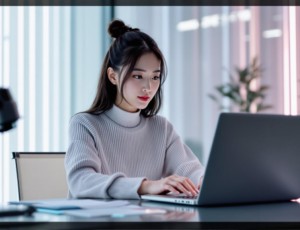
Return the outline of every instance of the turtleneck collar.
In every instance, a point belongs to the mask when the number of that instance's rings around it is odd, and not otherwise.
[[[113,105],[113,107],[109,110],[104,113],[112,120],[118,124],[125,127],[133,127],[137,126],[140,122],[140,112],[141,110],[136,111],[138,112],[131,113],[133,112],[128,112],[124,110],[123,110],[115,105]]]

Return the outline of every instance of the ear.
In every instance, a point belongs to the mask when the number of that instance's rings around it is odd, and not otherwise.
[[[118,78],[116,72],[112,69],[114,68],[109,67],[107,70],[107,75],[111,83],[115,85],[118,83]]]

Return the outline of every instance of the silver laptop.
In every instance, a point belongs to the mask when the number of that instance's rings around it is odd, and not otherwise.
[[[178,196],[172,195],[145,195],[141,196],[142,199],[149,200],[202,206],[268,202],[286,201],[300,197],[300,116],[295,116],[263,114],[231,113],[221,113],[218,122],[202,186],[199,195],[194,198],[188,198],[183,195]]]

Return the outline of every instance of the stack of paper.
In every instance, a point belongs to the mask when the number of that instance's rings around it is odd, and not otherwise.
[[[89,199],[50,199],[48,200],[36,200],[28,201],[14,202],[10,202],[10,204],[16,204],[29,205],[34,207],[38,210],[37,211],[50,213],[57,214],[62,214],[67,210],[75,210],[79,209],[79,210],[83,209],[108,208],[118,207],[128,205],[129,203],[128,201],[120,200],[108,201],[104,201]]]
[[[63,214],[75,216],[80,217],[90,218],[94,217],[107,216],[120,217],[128,215],[149,214],[154,214],[165,213],[166,211],[162,209],[146,208],[140,206],[134,205],[130,205],[129,201],[122,200],[104,201],[100,200],[86,199],[52,199],[48,200],[38,200],[15,202],[10,202],[10,204],[17,204],[28,205],[32,206],[36,208],[38,212],[44,212],[52,214]]]

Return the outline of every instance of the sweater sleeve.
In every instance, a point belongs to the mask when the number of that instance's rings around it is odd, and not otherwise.
[[[69,131],[69,145],[65,159],[65,166],[70,196],[76,198],[112,198],[135,199],[140,199],[137,191],[144,178],[129,178],[121,172],[117,172],[110,175],[106,175],[101,173],[103,159],[100,158],[101,154],[99,154],[100,149],[95,142],[95,131],[93,130],[93,126],[79,116],[75,116],[70,120]]]
[[[187,145],[183,143],[180,137],[176,132],[171,124],[167,121],[167,145],[165,161],[164,170],[164,175],[167,176],[174,174],[190,178],[195,185],[198,186],[200,182],[200,178],[204,176],[204,168],[197,157]]]

